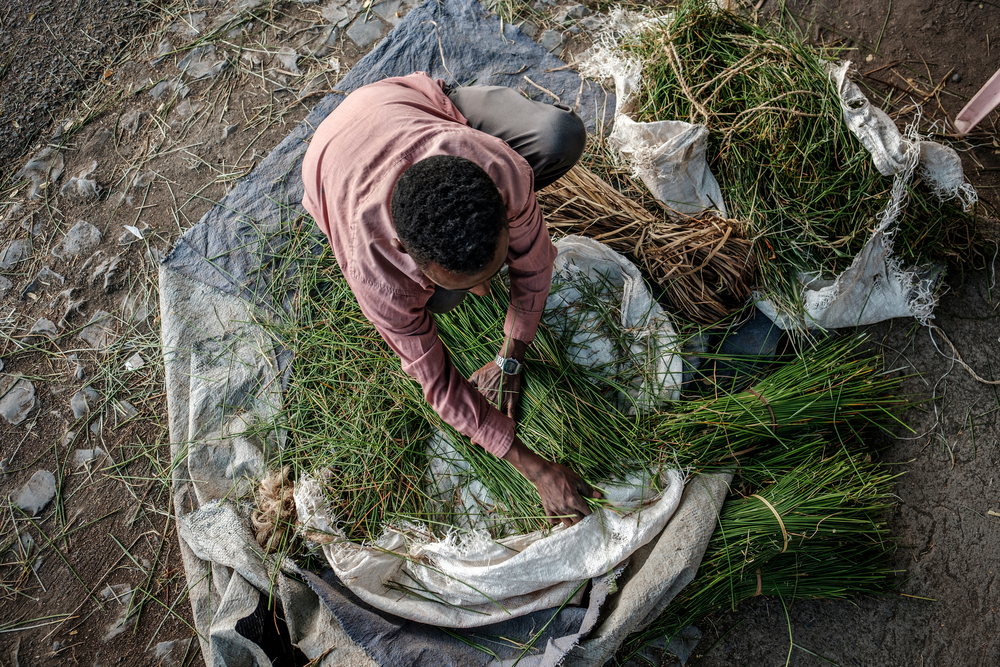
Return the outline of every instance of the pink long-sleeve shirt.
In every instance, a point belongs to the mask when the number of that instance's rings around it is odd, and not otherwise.
[[[446,422],[496,456],[506,455],[514,435],[514,422],[495,408],[454,368],[438,336],[432,316],[425,307],[435,287],[408,255],[390,245],[395,233],[390,214],[390,198],[396,180],[407,167],[424,158],[439,155],[461,156],[474,162],[487,172],[501,193],[508,214],[510,237],[507,259],[511,285],[511,300],[504,327],[506,335],[529,344],[534,338],[550,285],[555,252],[533,191],[534,175],[528,163],[502,140],[468,127],[468,122],[444,93],[443,83],[421,72],[389,79],[362,87],[349,95],[317,129],[303,160],[304,205],[329,239],[338,262],[364,313],[401,360],[403,370],[420,382],[426,399]]]

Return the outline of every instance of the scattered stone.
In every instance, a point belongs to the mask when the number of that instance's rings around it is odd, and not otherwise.
[[[0,224],[0,230],[4,229],[6,226],[20,216],[23,210],[23,205],[19,203],[14,203],[8,210]]]
[[[519,29],[528,37],[531,39],[535,39],[538,34],[538,27],[534,24],[528,21],[524,21],[519,25]]]
[[[47,267],[43,267],[39,272],[35,278],[24,288],[21,295],[21,299],[29,298],[36,300],[42,294],[45,289],[54,285],[58,282],[61,285],[65,283],[65,278]]]
[[[35,543],[33,538],[29,533],[25,532],[20,534],[19,540],[21,553],[20,556],[26,560],[33,552]]]
[[[174,111],[181,120],[187,120],[193,116],[202,108],[202,104],[199,102],[194,102],[190,100],[185,100],[175,107]]]
[[[130,245],[136,241],[141,240],[152,231],[150,227],[144,223],[141,229],[131,225],[123,225],[124,231],[118,240],[118,246],[126,246]]]
[[[321,8],[321,14],[328,24],[334,26],[340,26],[344,25],[349,21],[350,13],[340,0],[330,0]]]
[[[13,285],[13,284],[10,280],[3,276],[0,276],[0,299],[3,299],[7,293]]]
[[[152,182],[156,177],[156,173],[152,171],[148,171],[142,174],[137,175],[133,182],[133,188],[139,189],[145,187]]]
[[[14,499],[14,503],[30,516],[37,516],[54,497],[56,492],[56,481],[54,476],[50,471],[38,470],[19,491]]]
[[[297,65],[299,54],[295,49],[289,46],[283,46],[275,55],[276,60],[280,63],[284,72],[294,76],[301,76],[301,71]]]
[[[7,375],[0,378],[0,413],[11,425],[17,425],[24,421],[29,413],[35,406],[35,388],[31,382],[19,375]]]
[[[88,323],[76,336],[86,342],[99,352],[105,351],[115,338],[114,323],[114,318],[107,312],[103,310],[98,310],[91,318]]]
[[[962,80],[962,76],[961,74],[956,72],[950,78],[953,83],[960,83]]]
[[[122,302],[121,309],[122,317],[126,322],[137,323],[146,320],[150,314],[150,310],[148,306],[148,298],[144,295],[132,293],[126,295]]]
[[[153,649],[155,664],[164,667],[181,667],[188,653],[193,638],[179,639],[179,640],[160,642]]]
[[[35,220],[36,217],[34,212],[24,218],[21,223],[21,227],[33,236],[38,236],[44,229],[44,220],[42,219]]]
[[[104,459],[105,457],[110,458],[107,453],[99,447],[92,449],[78,449],[73,451],[72,458],[72,466],[75,468],[82,468],[93,462]]]
[[[553,29],[546,29],[541,35],[538,41],[539,45],[550,52],[554,52],[562,43],[563,38],[561,32]]]
[[[101,599],[107,602],[115,601],[121,606],[119,617],[110,624],[108,631],[103,639],[106,642],[125,631],[140,609],[137,608],[132,610],[132,616],[128,615],[133,593],[131,585],[122,583],[124,584],[108,585],[100,594]]]
[[[9,466],[7,457],[0,460],[0,473],[6,475],[8,472]]]
[[[59,193],[64,196],[74,196],[78,198],[86,200],[96,198],[100,195],[100,190],[95,180],[87,178],[97,169],[98,164],[95,160],[78,175],[71,177],[63,186]]]
[[[224,126],[221,135],[220,142],[223,142],[229,138],[233,133],[239,129],[239,124],[231,125]]]
[[[86,303],[86,299],[73,300],[73,294],[78,288],[72,287],[59,293],[50,306],[54,308],[59,301],[65,299],[67,304],[63,314],[58,324],[61,329],[67,327],[67,320],[71,314],[82,314],[81,309]]]
[[[553,20],[560,24],[566,24],[583,18],[592,13],[587,7],[580,4],[572,4],[560,8],[553,16]]]
[[[587,16],[579,21],[579,25],[589,32],[594,33],[598,32],[606,23],[606,16],[601,14],[592,14]]]
[[[161,63],[167,55],[174,49],[168,37],[164,37],[159,43],[150,64],[155,66]]]
[[[158,101],[169,96],[174,95],[179,99],[183,99],[190,93],[190,88],[181,84],[175,80],[164,80],[154,86],[149,92],[150,95],[153,99]]]
[[[221,59],[217,58],[216,49],[214,43],[193,48],[177,65],[180,71],[194,80],[205,78],[214,78],[220,74],[228,62],[228,58],[223,54]]]
[[[140,368],[146,363],[139,353],[135,353],[125,362],[125,366],[126,370],[130,372],[136,370]]]
[[[103,128],[98,128],[90,137],[80,150],[81,156],[86,156],[101,149],[113,135],[110,130]]]
[[[55,183],[63,171],[64,161],[61,153],[50,147],[43,149],[15,174],[14,179],[28,177],[33,181],[28,195],[28,199],[36,199],[40,190],[49,182]]]
[[[92,434],[96,438],[100,438],[102,434],[103,426],[103,418],[104,420],[103,414],[92,421],[89,429]]]
[[[396,26],[402,19],[402,14],[405,9],[404,3],[400,0],[386,0],[372,7],[372,11],[392,26]]]
[[[115,404],[115,409],[116,423],[121,423],[133,418],[138,414],[138,411],[132,404],[125,400],[118,400]]]
[[[360,15],[347,30],[347,34],[357,45],[360,49],[364,50],[380,38],[384,29],[384,24],[377,18],[372,16]]]
[[[53,340],[59,336],[55,323],[45,318],[39,318],[32,326],[23,340],[23,344],[27,346],[36,346],[42,343],[46,340]]]
[[[134,136],[138,131],[141,124],[149,115],[147,111],[135,109],[123,114],[119,122],[123,130],[128,132],[130,136]]]
[[[76,258],[94,248],[100,243],[101,233],[96,227],[85,221],[79,221],[51,251],[55,257],[66,260]]]
[[[203,11],[199,12],[190,12],[170,24],[167,28],[168,32],[179,35],[183,37],[190,37],[200,33],[202,24],[207,16],[206,12]]]
[[[8,244],[3,250],[0,250],[0,271],[4,271],[8,270],[31,255],[31,242],[27,239],[15,239]]]
[[[90,411],[95,409],[100,406],[101,397],[100,393],[89,387],[85,387],[74,394],[71,399],[71,407],[75,419],[78,420],[89,414]],[[72,436],[72,431],[67,434]]]

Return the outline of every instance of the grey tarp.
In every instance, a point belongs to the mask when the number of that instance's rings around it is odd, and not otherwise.
[[[254,319],[271,305],[268,291],[276,265],[269,256],[271,239],[279,238],[282,225],[301,215],[300,161],[313,130],[345,97],[329,94],[226,198],[181,238],[160,267],[160,298],[173,470],[174,506],[195,621],[207,665],[270,665],[266,652],[245,637],[240,623],[257,611],[261,591],[272,594],[288,625],[290,640],[315,664],[358,665],[485,665],[502,664],[457,636],[365,608],[328,573],[305,574],[290,563],[276,563],[260,554],[247,522],[247,503],[256,481],[268,469],[269,452],[278,446],[278,436],[254,427],[267,422],[280,402],[280,351]],[[508,85],[536,96],[538,90],[526,82],[525,76],[577,107],[591,131],[603,126],[615,104],[603,90],[568,69],[549,71],[564,65],[510,25],[504,25],[473,0],[433,0],[411,11],[397,27],[337,85],[345,93],[382,78],[423,70],[454,83]],[[634,555],[617,584],[618,592],[607,599],[608,581],[593,581],[587,608],[566,608],[548,626],[536,645],[545,651],[522,658],[520,665],[556,665],[579,640],[567,663],[602,665],[627,634],[653,618],[694,574],[726,490],[726,478],[701,478],[688,486],[677,513],[661,537]],[[529,640],[553,615],[554,609],[477,632]],[[515,650],[496,651],[508,665],[519,656]]]

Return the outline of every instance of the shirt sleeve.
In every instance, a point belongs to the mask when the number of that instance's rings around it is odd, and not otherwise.
[[[361,289],[354,289],[364,314],[374,325],[388,345],[399,357],[404,371],[420,383],[426,400],[444,421],[492,454],[501,457],[507,453],[514,437],[514,421],[489,404],[484,396],[461,375],[452,363],[439,337],[433,318],[424,307],[427,297],[389,292],[374,285],[366,285]]]

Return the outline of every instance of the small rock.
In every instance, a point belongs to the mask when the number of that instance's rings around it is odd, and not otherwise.
[[[280,63],[282,68],[285,72],[295,76],[300,76],[301,72],[297,65],[299,55],[294,48],[287,46],[283,46],[275,55],[276,60]]]
[[[538,41],[539,45],[547,51],[552,52],[559,48],[562,43],[563,39],[561,32],[553,29],[546,29],[541,35]]]
[[[46,183],[55,183],[63,171],[64,161],[61,153],[50,147],[43,149],[15,174],[15,178],[29,177],[32,181],[32,185],[28,195],[29,199],[36,199],[39,192]]]
[[[603,28],[606,22],[606,16],[601,14],[591,14],[593,15],[587,16],[579,21],[579,25],[589,32],[594,33],[598,32],[602,28]]]
[[[134,136],[138,131],[141,124],[149,115],[147,111],[135,109],[126,113],[121,117],[120,124],[124,131],[128,132],[130,136]]]
[[[81,307],[86,304],[86,299],[73,300],[73,293],[79,288],[73,287],[59,293],[50,306],[54,307],[60,301],[64,299],[67,304],[58,325],[61,329],[67,327],[67,320],[71,314],[81,314]]]
[[[103,427],[103,415],[99,415],[96,419],[92,421],[89,429],[92,435],[96,438],[101,438]]]
[[[24,206],[19,203],[15,203],[10,207],[0,223],[0,230],[4,229],[9,224],[18,218],[21,214]]]
[[[79,221],[51,251],[55,257],[66,260],[75,258],[90,251],[100,243],[101,233],[96,227],[85,221]]]
[[[130,245],[136,241],[141,240],[152,231],[150,227],[144,223],[141,229],[131,225],[123,225],[124,230],[123,234],[119,237],[118,242],[119,246],[126,246]]]
[[[96,198],[100,195],[100,190],[95,180],[87,178],[97,169],[98,164],[96,160],[76,176],[70,178],[64,185],[59,193],[64,196],[73,196],[85,200]]]
[[[107,455],[105,451],[99,447],[92,449],[78,449],[73,451],[72,458],[72,464],[74,468],[80,468],[84,467],[88,464],[103,458]]]
[[[190,93],[190,88],[181,84],[175,80],[167,80],[157,83],[149,92],[150,96],[158,101],[165,98],[171,97],[175,97],[182,100]]]
[[[100,594],[101,599],[109,603],[113,601],[119,604],[121,609],[119,617],[110,624],[108,631],[103,640],[106,642],[125,631],[134,617],[139,611],[138,607],[132,610],[132,616],[128,615],[133,595],[132,587],[128,584],[108,585]]]
[[[77,334],[78,338],[88,343],[97,351],[105,351],[115,338],[114,319],[109,313],[103,310],[98,310],[91,318],[86,326]]]
[[[134,353],[125,363],[125,369],[130,372],[136,370],[140,368],[146,363],[139,353]]]
[[[36,299],[41,295],[46,288],[53,286],[58,282],[61,285],[65,283],[64,277],[45,266],[39,272],[35,278],[26,286],[21,295],[21,299],[29,298]]]
[[[85,416],[91,411],[99,407],[101,399],[101,395],[95,390],[89,387],[85,387],[74,394],[71,399],[71,407],[75,419],[79,420]]]
[[[21,227],[33,236],[37,236],[44,231],[44,219],[35,220],[35,213],[32,213],[24,218],[21,223]]]
[[[14,503],[30,516],[37,516],[54,497],[56,492],[56,482],[55,477],[50,471],[38,470],[19,491],[14,499]]]
[[[0,299],[4,298],[9,290],[14,285],[10,280],[3,276],[0,276]]]
[[[152,171],[148,171],[135,177],[133,183],[133,188],[139,189],[145,187],[152,182],[156,178],[156,174]]]
[[[538,33],[538,28],[535,24],[525,21],[520,24],[519,28],[525,35],[531,39],[535,39]]]
[[[35,543],[33,538],[30,534],[25,532],[20,535],[19,540],[21,553],[19,555],[23,558],[29,558],[33,551]]]
[[[119,400],[115,402],[116,423],[121,423],[133,418],[138,414],[137,410],[132,404],[125,400]]]
[[[580,4],[572,4],[560,8],[553,16],[553,20],[560,24],[566,24],[583,18],[591,13],[588,8]]]
[[[239,125],[237,124],[235,125],[228,125],[223,128],[221,135],[220,142],[227,140],[235,131],[239,129]]]
[[[0,253],[0,271],[5,271],[10,269],[18,263],[30,257],[31,253],[31,242],[26,239],[15,239],[8,244]]]
[[[59,336],[55,323],[45,318],[39,318],[32,326],[23,340],[23,344],[27,346],[36,346],[42,343],[46,340],[53,340]]]
[[[372,11],[392,26],[397,26],[402,19],[402,14],[405,9],[402,0],[385,0],[372,7]]]
[[[961,74],[956,72],[950,78],[953,83],[960,83],[962,80],[962,76]]]
[[[190,100],[184,100],[174,108],[174,113],[182,120],[187,120],[196,114],[201,108],[201,103],[197,102],[193,102]]]
[[[384,29],[384,25],[377,17],[361,15],[354,22],[347,30],[347,35],[363,50],[380,38]]]
[[[29,413],[35,406],[35,389],[33,384],[19,375],[7,375],[0,378],[0,413],[11,425],[17,425],[24,421]]]
[[[103,288],[106,293],[111,291],[118,286],[120,279],[119,270],[121,263],[121,255],[117,255],[100,263],[94,270],[89,280],[90,284],[93,284],[103,277]]]
[[[193,638],[187,638],[170,641],[160,642],[155,646],[153,651],[155,664],[165,667],[181,667],[184,663],[186,657],[189,651]]]
[[[346,24],[350,17],[350,14],[347,8],[342,6],[343,3],[338,0],[332,0],[328,4],[321,9],[321,16],[327,21],[329,25],[338,26]]]
[[[195,80],[203,78],[214,78],[220,74],[229,60],[224,54],[221,58],[217,58],[215,45],[209,44],[196,47],[189,52],[177,65],[179,70]]]

